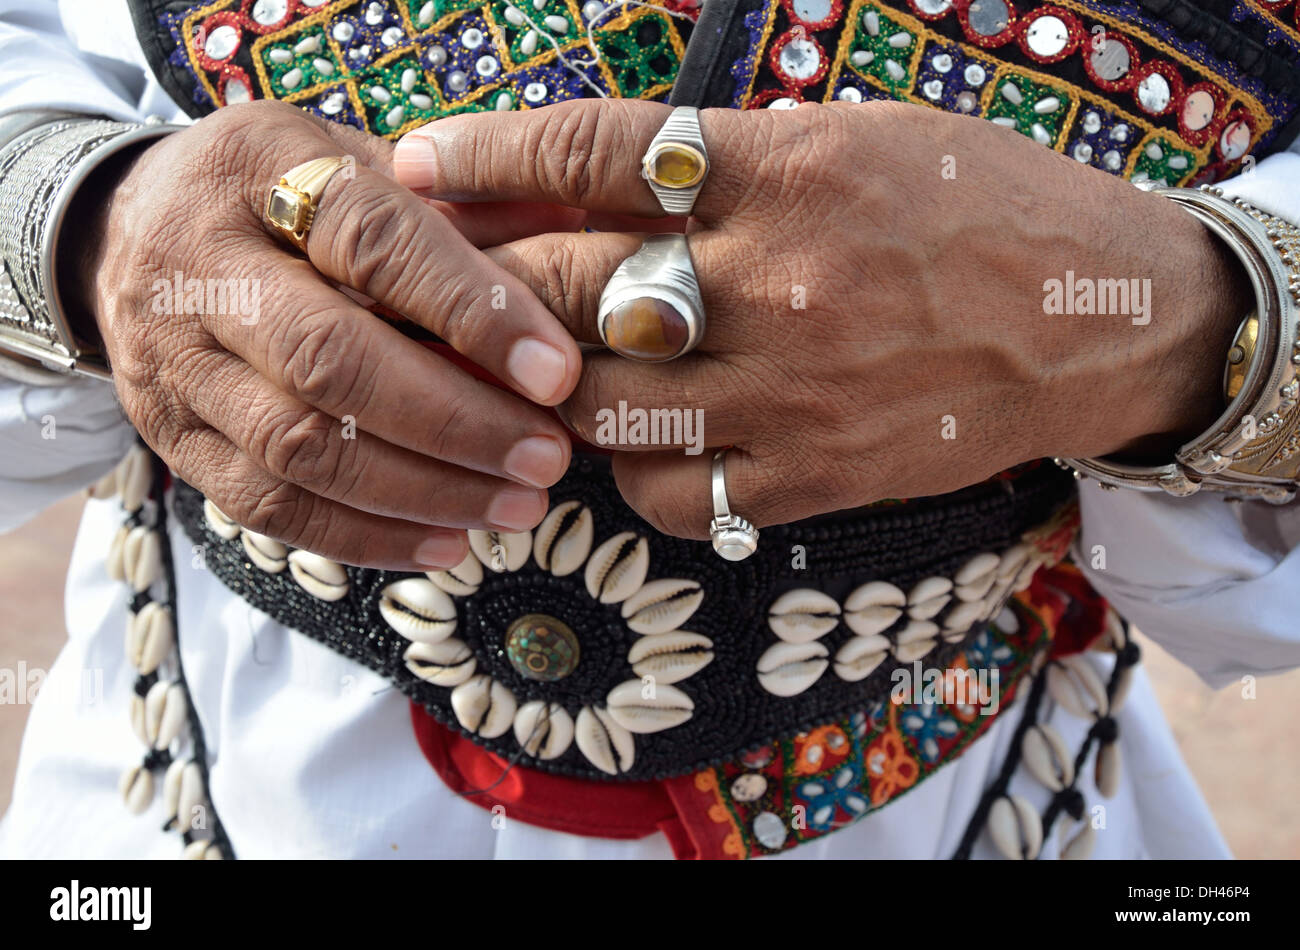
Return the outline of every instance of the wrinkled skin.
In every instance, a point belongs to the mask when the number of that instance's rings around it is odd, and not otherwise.
[[[734,445],[726,466],[732,508],[762,527],[894,497],[949,492],[1031,458],[1125,453],[1158,458],[1214,420],[1221,407],[1219,383],[1226,351],[1251,295],[1230,255],[1183,209],[985,121],[893,102],[750,111],[708,110],[701,115],[711,168],[687,232],[709,319],[706,337],[694,353],[665,364],[635,364],[606,351],[587,354],[581,381],[561,413],[578,434],[594,439],[598,411],[615,407],[702,408],[708,446]],[[662,216],[637,162],[670,111],[660,103],[588,100],[515,115],[476,115],[446,119],[409,135],[398,147],[394,167],[398,179],[431,199],[556,202],[597,213]],[[631,232],[523,237],[489,251],[489,256],[532,288],[581,342],[598,342],[597,305],[604,283],[641,240]],[[613,469],[627,502],[659,529],[678,536],[705,538],[712,513],[708,469],[712,454],[641,450],[617,453]],[[1123,315],[1049,315],[1044,312],[1045,280],[1065,280],[1067,269],[1090,279],[1150,279],[1152,305],[1146,326]]]
[[[533,528],[547,510],[547,491],[567,467],[571,445],[563,426],[533,403],[551,406],[571,394],[582,360],[570,335],[519,281],[476,250],[528,234],[576,227],[584,216],[557,208],[452,207],[422,200],[391,181],[391,143],[309,116],[293,106],[263,102],[225,109],[145,149],[116,174],[81,241],[78,273],[86,275],[73,296],[99,325],[123,408],[149,445],[174,469],[243,526],[345,562],[392,568],[431,569],[455,565],[467,555],[466,527]],[[309,235],[309,261],[262,223],[267,193],[283,173],[309,158],[354,156],[354,166],[331,179]],[[244,316],[155,312],[155,283],[179,272],[188,280],[246,279],[260,282],[260,305],[254,321]],[[515,389],[519,396],[479,381],[372,315],[339,287],[352,288],[423,325]]]

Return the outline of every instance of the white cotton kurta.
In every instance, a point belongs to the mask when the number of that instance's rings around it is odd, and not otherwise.
[[[408,701],[378,676],[254,610],[189,559],[190,541],[174,526],[182,661],[208,746],[212,801],[239,857],[568,857],[669,858],[668,841],[658,834],[639,841],[607,841],[542,830],[506,816],[504,823],[447,790],[420,752],[411,728]],[[1300,665],[1300,634],[1292,621],[1300,576],[1300,508],[1228,505],[1214,496],[1185,499],[1099,491],[1084,485],[1082,549],[1105,545],[1108,568],[1089,577],[1147,633],[1217,686],[1248,672],[1273,672]],[[126,717],[135,673],[123,656],[126,592],[104,574],[105,553],[122,517],[116,501],[91,501],[81,526],[68,580],[69,639],[30,714],[10,809],[0,825],[0,857],[176,857],[182,848],[177,834],[164,832],[161,800],[142,816],[128,815],[117,794],[118,776],[142,754]],[[128,118],[177,114],[144,66],[124,2],[0,2],[0,114],[24,108],[62,107]],[[87,486],[121,457],[133,436],[104,383],[83,380],[41,389],[0,379],[0,529],[11,528],[56,499]],[[1090,760],[1079,785],[1098,830],[1096,857],[1222,857],[1228,852],[1170,734],[1146,679],[1140,671],[1119,718],[1124,777],[1116,797],[1105,801],[1094,788]],[[848,828],[782,855],[790,859],[828,857],[945,858],[954,852],[980,796],[1001,767],[1021,712],[1017,703],[960,757],[893,804]],[[1266,159],[1240,189],[1268,209],[1300,221],[1300,154]],[[1055,707],[1044,711],[1075,749],[1088,725]],[[1041,811],[1051,795],[1021,771],[1010,786]],[[58,440],[41,440],[40,419],[49,412],[59,420]],[[1055,857],[1061,840],[1054,834],[1043,855]],[[974,855],[996,854],[983,836]]]

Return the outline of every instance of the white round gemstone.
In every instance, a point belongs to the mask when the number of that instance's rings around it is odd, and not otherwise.
[[[1143,109],[1152,114],[1158,114],[1164,112],[1168,107],[1171,97],[1171,89],[1168,81],[1161,73],[1151,73],[1139,83],[1137,91],[1137,98]]]
[[[400,27],[393,26],[384,30],[381,36],[381,41],[384,46],[389,47],[395,46],[403,40],[404,34]]]
[[[338,23],[333,27],[332,34],[334,39],[339,42],[345,43],[351,39],[355,33],[355,27],[349,22],[343,21]]]
[[[457,92],[462,91],[468,86],[468,76],[463,70],[454,70],[448,75],[447,84],[450,89]]]
[[[427,58],[430,63],[435,66],[441,66],[445,64],[447,59],[447,53],[445,48],[440,45],[434,45],[429,48],[427,52]]]
[[[461,43],[468,49],[476,49],[483,44],[484,40],[483,32],[475,28],[471,28],[464,31],[461,35]]]
[[[1058,17],[1051,14],[1040,16],[1031,22],[1025,33],[1025,41],[1031,51],[1045,58],[1055,57],[1064,51],[1069,42],[1069,32],[1065,22]]]
[[[1088,134],[1094,134],[1100,130],[1101,126],[1101,119],[1098,113],[1091,110],[1085,114],[1082,125],[1084,131]]]
[[[954,62],[952,56],[946,53],[941,53],[934,56],[931,60],[931,65],[937,72],[945,74],[949,72],[953,68]]]
[[[223,60],[232,55],[239,46],[240,38],[239,31],[232,26],[223,24],[219,26],[207,35],[204,45],[204,50],[207,56],[214,60]]]
[[[769,811],[764,811],[755,818],[752,825],[754,835],[765,848],[772,850],[780,848],[786,840],[787,830],[784,823],[778,815]]]
[[[236,104],[253,101],[252,91],[244,81],[237,79],[231,79],[226,84],[224,88],[225,99],[227,104]]]
[[[846,86],[839,91],[837,98],[843,101],[853,102],[857,103],[862,101],[862,94],[857,88],[850,86]]]
[[[337,115],[342,111],[347,101],[345,94],[339,92],[335,92],[326,97],[321,103],[321,111],[327,115]]]
[[[974,93],[967,90],[960,92],[956,98],[956,104],[959,110],[964,113],[969,113],[973,112],[977,105],[977,99]]]
[[[821,60],[818,48],[812,40],[795,38],[782,47],[779,57],[780,68],[789,76],[797,80],[809,80],[819,71]]]
[[[493,56],[483,56],[476,61],[475,68],[479,75],[485,77],[490,77],[496,74],[499,68],[499,63]]]
[[[589,22],[596,19],[606,8],[605,4],[599,0],[589,0],[582,6],[582,13],[585,19]]]
[[[1093,156],[1093,147],[1087,143],[1078,143],[1072,153],[1074,158],[1081,163],[1086,164],[1090,162]]]
[[[377,2],[371,2],[368,7],[365,16],[367,23],[371,25],[377,25],[383,21],[385,13],[384,4]]]
[[[940,100],[944,90],[943,84],[941,80],[935,79],[927,82],[923,85],[923,92],[926,97],[934,101]]]
[[[830,17],[832,6],[831,0],[793,0],[792,7],[796,18],[808,24],[822,23]]]
[[[252,19],[260,25],[267,26],[277,23],[283,20],[288,11],[288,0],[257,0],[252,9],[251,14]]]
[[[1112,149],[1104,153],[1102,157],[1103,164],[1111,171],[1116,171],[1120,169],[1123,163],[1122,157],[1118,151]]]
[[[964,79],[968,85],[977,87],[983,85],[987,78],[987,74],[984,68],[980,65],[976,63],[968,64],[964,71]]]
[[[526,85],[523,93],[525,100],[531,103],[537,103],[542,101],[546,98],[548,91],[546,85],[540,82],[531,82]]]
[[[769,103],[768,108],[776,110],[793,109],[797,107],[798,103],[796,100],[790,97],[780,97]]]

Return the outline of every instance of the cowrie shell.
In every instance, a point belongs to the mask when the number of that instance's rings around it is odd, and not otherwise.
[[[835,657],[834,670],[839,678],[849,682],[856,682],[866,678],[888,657],[890,644],[886,637],[879,635],[864,637],[853,637],[840,648]]]
[[[592,765],[609,775],[617,775],[630,769],[634,763],[635,753],[635,740],[631,733],[615,721],[608,711],[599,707],[586,706],[579,713],[576,721],[575,732],[576,743],[579,749]]]
[[[160,750],[168,748],[177,737],[185,724],[188,711],[188,702],[184,689],[179,682],[169,682],[160,680],[149,689],[144,701],[144,727],[148,743],[152,748]]]
[[[1105,687],[1095,669],[1079,655],[1072,655],[1058,658],[1050,664],[1047,671],[1047,689],[1052,698],[1067,711],[1080,718],[1089,719],[1099,718],[1107,714],[1108,704]]]
[[[1040,723],[1030,727],[1023,737],[1021,755],[1022,761],[1030,774],[1051,791],[1058,792],[1072,783],[1074,779],[1074,768],[1072,756],[1059,732],[1048,723]]]
[[[993,588],[998,579],[995,571],[991,571],[975,579],[972,583],[956,586],[953,592],[957,599],[964,602],[977,602],[984,598]]]
[[[200,839],[192,841],[185,846],[182,855],[182,860],[224,860],[214,841]]]
[[[1002,554],[997,571],[998,579],[1007,579],[1014,578],[1028,560],[1033,547],[1026,542],[1020,542]]]
[[[538,566],[558,577],[574,573],[586,560],[593,544],[594,524],[590,510],[577,501],[569,501],[555,507],[536,530],[533,543],[533,555]]]
[[[226,515],[211,501],[205,498],[204,505],[204,513],[206,522],[214,533],[226,540],[232,540],[240,534],[240,526]]]
[[[954,574],[953,579],[957,586],[969,585],[991,573],[996,577],[996,570],[1000,562],[999,556],[991,552],[984,552],[974,556]]]
[[[990,810],[987,824],[992,841],[1000,853],[1009,860],[1032,860],[1036,858],[1042,845],[1042,825],[1040,817],[1024,799],[1014,794],[996,799]]]
[[[455,687],[467,681],[475,673],[477,661],[468,645],[454,637],[437,643],[413,642],[403,655],[406,667],[412,674],[429,683],[448,688]]]
[[[986,617],[986,608],[983,600],[972,602],[960,602],[954,605],[945,616],[943,622],[944,631],[957,631],[964,632],[978,622]]]
[[[907,601],[904,592],[894,585],[883,581],[872,581],[855,589],[846,600],[844,607],[847,612],[854,612],[872,606],[904,607]]]
[[[678,630],[655,636],[643,637],[633,644],[628,655],[628,660],[634,672],[639,676],[652,676],[658,684],[672,684],[690,677],[708,665],[714,658],[713,643],[709,638],[697,633]]]
[[[778,643],[768,648],[760,657],[757,663],[757,677],[761,686],[768,692],[776,696],[787,697],[798,695],[813,685],[829,667],[828,648],[819,642],[813,641],[806,643]]]
[[[88,496],[93,499],[102,500],[112,499],[118,492],[118,477],[117,466],[114,466],[110,471],[88,488]]]
[[[676,686],[657,683],[646,684],[639,680],[629,680],[613,688],[607,696],[607,709],[614,721],[630,732],[642,734],[654,733],[678,726],[689,720],[694,712],[694,702]]]
[[[122,568],[125,582],[137,593],[147,590],[159,577],[162,569],[161,556],[161,543],[157,532],[143,526],[137,526],[129,531],[123,543],[122,552]]]
[[[242,541],[245,552],[256,567],[265,572],[275,574],[282,572],[288,566],[288,547],[281,542],[268,536],[242,529],[241,533]]]
[[[516,700],[510,690],[485,674],[478,674],[453,689],[450,698],[453,711],[461,725],[469,731],[486,738],[495,738],[502,735],[511,728],[517,708]]]
[[[939,644],[937,639],[923,639],[913,641],[902,645],[896,646],[893,652],[896,659],[905,664],[922,658],[930,653]]]
[[[125,582],[124,551],[125,541],[131,529],[127,525],[123,525],[118,528],[112,541],[106,558],[105,569],[108,576],[113,580],[119,582]]]
[[[630,531],[620,533],[603,542],[593,553],[588,561],[584,575],[585,585],[590,596],[605,604],[620,603],[638,591],[644,583],[649,566],[649,555],[647,540]]]
[[[527,754],[545,761],[557,758],[567,750],[574,740],[575,730],[574,721],[564,708],[557,703],[534,700],[520,706],[514,718],[514,731],[516,739]]]
[[[944,593],[920,602],[908,608],[908,616],[915,620],[928,620],[938,615],[947,605],[951,598],[950,594]]]
[[[1122,769],[1122,757],[1119,742],[1102,743],[1098,748],[1094,770],[1094,782],[1099,793],[1107,799],[1115,797],[1119,787]]]
[[[647,583],[622,603],[621,613],[629,628],[637,633],[649,635],[663,633],[676,629],[692,616],[702,601],[704,594],[699,583],[693,580],[675,579],[663,579]]]
[[[128,713],[132,730],[135,735],[145,747],[151,746],[146,725],[145,698],[133,692],[130,697]]]
[[[450,596],[425,577],[411,577],[389,584],[383,589],[379,605],[380,612],[385,621],[398,633],[409,640],[427,643],[436,643],[449,637],[455,632],[457,624],[456,608]]]
[[[206,807],[207,801],[206,790],[201,770],[197,762],[190,760],[181,770],[178,783],[176,816],[178,830],[182,832],[199,830],[206,825]]]
[[[288,555],[290,572],[294,579],[303,589],[316,598],[329,602],[337,601],[347,595],[350,586],[347,573],[343,566],[333,561],[305,550],[295,550]]]
[[[130,813],[138,815],[147,810],[153,799],[154,785],[152,774],[141,766],[137,765],[126,769],[119,780],[119,793]]]
[[[1086,819],[1078,823],[1080,829],[1062,848],[1060,852],[1060,858],[1064,860],[1087,860],[1091,855],[1095,847],[1096,836],[1090,820]]]
[[[145,449],[136,444],[119,463],[117,471],[117,485],[123,507],[126,511],[134,513],[140,509],[148,496],[152,481],[151,456]]]
[[[183,758],[177,758],[172,761],[165,773],[163,783],[163,795],[165,816],[168,823],[177,818],[179,810],[180,791],[182,778],[184,770],[189,761]]]
[[[476,555],[471,551],[459,565],[448,570],[429,572],[426,575],[430,581],[443,591],[453,596],[471,596],[477,592],[483,581],[483,566]]]
[[[790,643],[802,643],[817,639],[827,634],[839,624],[840,606],[833,598],[818,590],[804,588],[788,591],[777,598],[769,608],[768,619],[771,630],[781,639]]]
[[[527,562],[532,550],[532,532],[507,533],[474,529],[467,532],[471,549],[483,566],[497,573],[518,571]]]
[[[902,615],[902,610],[894,606],[870,605],[853,611],[846,612],[844,616],[845,623],[856,635],[864,637],[882,633],[893,625]]]
[[[914,586],[908,595],[908,604],[914,606],[928,602],[938,597],[950,594],[953,587],[952,581],[945,577],[932,576],[923,579]]]
[[[156,671],[161,663],[171,651],[175,642],[173,621],[170,609],[156,602],[149,602],[137,613],[128,618],[125,649],[128,660],[141,675],[148,675]]]
[[[939,628],[934,622],[923,620],[912,620],[895,636],[894,642],[900,646],[921,640],[937,637],[939,633]]]

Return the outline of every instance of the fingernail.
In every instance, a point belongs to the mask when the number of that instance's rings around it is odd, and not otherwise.
[[[565,381],[566,361],[564,354],[554,346],[537,339],[527,338],[516,343],[511,350],[506,363],[507,371],[517,385],[534,401],[545,404],[554,400]]]
[[[431,188],[435,182],[435,151],[428,137],[409,133],[397,143],[393,155],[393,164],[394,174],[398,182],[408,188],[418,190]]]
[[[468,545],[465,535],[454,532],[442,532],[430,536],[420,543],[414,555],[415,563],[425,569],[445,569],[457,566],[465,557]]]
[[[540,488],[546,488],[558,481],[565,471],[565,455],[563,446],[554,438],[543,436],[525,438],[511,449],[504,462],[505,472],[512,478]]]
[[[540,520],[544,510],[543,495],[538,491],[521,487],[508,487],[497,494],[489,506],[486,519],[492,525],[515,532],[528,530],[536,526]]]

